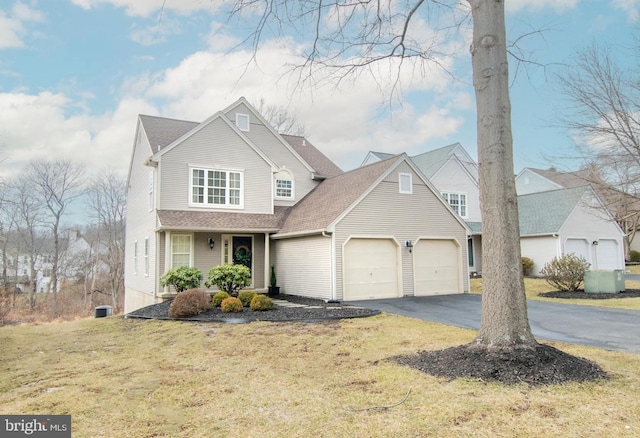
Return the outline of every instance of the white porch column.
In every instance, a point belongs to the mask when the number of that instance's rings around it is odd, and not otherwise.
[[[270,283],[270,239],[268,231],[265,235],[265,241],[264,274],[264,287],[267,288]]]

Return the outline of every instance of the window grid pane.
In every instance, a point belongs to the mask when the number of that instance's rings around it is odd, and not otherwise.
[[[276,180],[276,196],[280,197],[284,197],[291,198],[292,196],[292,181],[290,180],[282,180],[278,179],[280,180]]]
[[[172,237],[172,249],[171,260],[172,268],[180,266],[190,266],[190,262],[191,258],[190,256],[191,248],[191,237],[184,235],[176,235]]]
[[[217,205],[222,206],[229,205],[240,206],[242,195],[242,174],[238,172],[219,171],[202,169],[192,169],[192,204]]]

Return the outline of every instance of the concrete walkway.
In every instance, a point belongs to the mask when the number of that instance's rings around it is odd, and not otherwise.
[[[536,301],[529,300],[528,305],[529,319],[533,334],[540,341],[547,340],[575,344],[593,346],[610,350],[625,351],[640,354],[640,311],[634,311]],[[445,295],[426,297],[409,297],[390,299],[348,302],[348,304],[380,310],[386,312],[459,327],[476,330],[480,328],[481,302],[481,295],[473,294],[463,294],[461,295]]]

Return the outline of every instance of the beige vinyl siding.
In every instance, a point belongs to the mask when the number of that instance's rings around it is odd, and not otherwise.
[[[465,194],[467,201],[467,216],[463,219],[466,221],[477,222],[481,222],[481,216],[479,198],[479,188],[467,172],[457,160],[451,158],[444,166],[431,180],[432,184],[438,189],[440,193],[444,192],[453,193]]]
[[[281,292],[291,294],[327,300],[331,298],[331,238],[319,235],[278,240],[274,242],[275,250],[277,285],[281,287]]]
[[[175,210],[183,210],[194,209],[207,211],[213,209],[209,207],[193,207],[189,205],[190,195],[190,165],[210,169],[243,171],[243,182],[244,208],[240,210],[223,208],[215,210],[239,212],[272,214],[272,190],[271,186],[272,174],[270,165],[231,128],[221,119],[216,119],[199,131],[163,155],[159,165],[161,177],[160,186],[161,192],[160,209]]]
[[[435,194],[423,183],[405,162],[395,169],[336,225],[335,233],[336,255],[336,276],[337,298],[343,299],[343,279],[342,248],[349,236],[372,236],[377,235],[394,236],[401,246],[401,259],[403,296],[413,295],[413,256],[405,246],[407,240],[414,242],[421,236],[435,236],[455,239],[461,247],[461,281],[464,291],[469,291],[466,234],[466,229],[455,218],[447,207],[440,201],[439,194]],[[398,194],[398,173],[412,173],[413,194]]]
[[[144,134],[138,136],[133,152],[131,170],[129,177],[126,212],[127,216],[126,227],[125,266],[125,312],[129,312],[148,304],[153,299],[158,279],[156,273],[157,266],[155,258],[157,246],[155,233],[156,225],[156,211],[149,211],[149,174],[154,168],[145,166],[145,162],[151,154],[150,146]],[[145,277],[144,268],[144,246],[145,238],[149,238],[149,275]],[[138,259],[137,274],[134,268],[134,241],[138,242]],[[157,176],[154,182],[154,194],[156,194]],[[143,129],[138,125],[138,129]]]
[[[294,179],[295,197],[294,201],[282,200],[275,200],[275,205],[281,205],[288,206],[293,204],[301,199],[319,183],[311,179],[311,172],[286,145],[285,141],[275,136],[272,131],[261,123],[259,119],[251,114],[251,118],[250,131],[243,133],[248,137],[259,147],[266,156],[281,168],[284,167],[293,173]],[[225,115],[235,123],[235,113],[250,114],[245,105],[241,104]]]

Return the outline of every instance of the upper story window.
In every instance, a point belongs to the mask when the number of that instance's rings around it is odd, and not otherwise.
[[[134,248],[133,253],[134,269],[133,274],[136,275],[137,275],[138,271],[138,240],[134,241]]]
[[[463,218],[467,217],[467,194],[442,192],[443,197],[449,204],[456,213]]]
[[[294,182],[293,177],[289,171],[285,169],[278,172],[275,176],[275,197],[279,199],[294,199]]]
[[[412,174],[408,173],[399,173],[399,193],[410,194],[412,193]]]
[[[144,241],[144,275],[147,276],[149,275],[149,254],[150,250],[149,239],[147,236]]]
[[[215,170],[191,168],[191,193],[190,204],[194,206],[220,207],[227,208],[242,208],[243,202],[243,173],[238,171]]]
[[[149,211],[153,211],[154,205],[154,176],[153,171],[150,171],[148,177],[148,205]]]
[[[236,113],[236,125],[240,130],[245,132],[249,132],[250,128],[250,116],[247,114]]]

